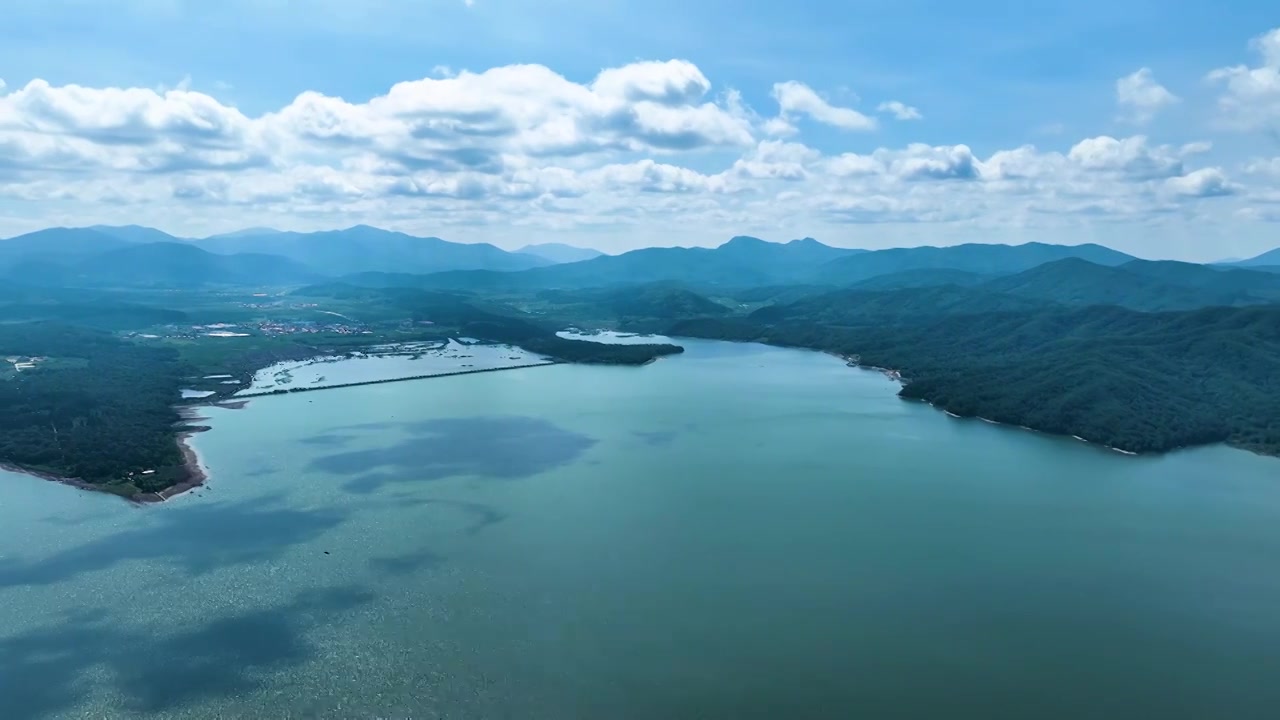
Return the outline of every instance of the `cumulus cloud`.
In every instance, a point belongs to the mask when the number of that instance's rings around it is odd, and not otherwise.
[[[1252,40],[1249,47],[1259,56],[1260,61],[1257,66],[1239,65],[1216,69],[1208,74],[1208,80],[1222,88],[1218,103],[1222,121],[1225,125],[1239,129],[1275,129],[1280,122],[1280,28],[1276,28]]]
[[[877,107],[878,112],[891,115],[898,120],[918,120],[923,118],[918,109],[907,105],[899,101],[894,100],[880,103]]]
[[[1280,178],[1280,157],[1261,159],[1254,160],[1248,163],[1245,167],[1246,172],[1256,174],[1271,175]]]
[[[815,121],[845,130],[874,130],[877,125],[876,120],[852,109],[834,106],[819,96],[813,89],[802,83],[794,81],[788,81],[773,85],[773,95],[779,106],[780,115],[783,119],[798,115],[809,117]]]
[[[711,86],[710,82],[696,66],[684,60],[672,60],[664,63],[656,62],[641,62],[614,69],[601,71],[590,87],[600,96],[621,98],[635,102],[649,101],[671,106],[681,106],[696,102],[707,94]]]
[[[37,78],[23,87],[0,98],[0,130],[17,131],[82,138],[104,144],[153,145],[169,140],[200,148],[237,146],[242,142],[249,129],[249,120],[237,110],[223,105],[208,95],[183,89],[160,92],[138,88],[90,88],[74,85],[55,87]]]
[[[1182,175],[1183,167],[1181,157],[1170,146],[1148,146],[1146,137],[1140,135],[1122,139],[1106,136],[1101,136],[1083,140],[1070,149],[1067,157],[1086,170],[1117,173],[1140,179],[1162,178]]]
[[[1212,167],[1195,170],[1183,176],[1168,178],[1164,183],[1166,188],[1178,195],[1197,198],[1218,197],[1234,194],[1237,189],[1227,178],[1220,168]]]
[[[1186,212],[1235,212],[1240,204],[1276,190],[1271,160],[1226,169],[1196,161],[1212,149],[1208,143],[1154,144],[1144,136],[1097,136],[1047,149],[1028,145],[976,153],[968,144],[910,144],[849,152],[807,144],[797,122],[805,118],[843,129],[868,130],[875,121],[849,108],[834,107],[801,83],[780,83],[773,88],[781,113],[763,119],[733,90],[718,89],[694,63],[671,59],[605,69],[589,80],[576,83],[541,65],[511,65],[478,72],[445,70],[394,85],[382,94],[360,102],[307,90],[273,111],[253,115],[188,86],[162,89],[55,86],[37,79],[0,96],[0,209],[32,213],[32,224],[52,224],[48,208],[60,208],[75,222],[158,222],[156,212],[232,230],[225,224],[286,224],[280,216],[330,226],[369,222],[454,236],[450,230],[491,234],[476,239],[500,240],[504,231],[561,233],[583,228],[646,227],[664,236],[697,230],[711,240],[749,228],[788,227],[819,237],[826,225],[947,223],[949,227],[1018,229],[1103,221],[1136,221]],[[907,120],[915,109],[889,100],[878,111]],[[1210,204],[1197,199],[1216,196],[1237,196]],[[1246,186],[1227,180],[1238,168]]]
[[[1178,102],[1179,98],[1156,81],[1150,68],[1143,67],[1131,74],[1117,80],[1115,85],[1116,101],[1121,111],[1121,119],[1138,124],[1145,124],[1151,121],[1158,112]]]

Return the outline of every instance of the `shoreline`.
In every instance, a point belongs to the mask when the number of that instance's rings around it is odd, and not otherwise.
[[[100,492],[107,492],[93,484],[80,479],[61,476],[50,472],[22,466],[6,462],[0,462],[0,470],[17,474],[25,475],[87,491]],[[131,498],[117,495],[127,500]]]
[[[194,435],[212,429],[206,425],[189,425],[209,419],[197,413],[197,406],[179,404],[177,408],[181,421],[188,427],[176,433],[174,440],[183,458],[182,466],[188,475],[186,480],[156,492],[142,492],[126,495],[113,491],[102,485],[87,482],[80,479],[61,476],[51,472],[19,466],[12,463],[0,462],[0,470],[37,478],[91,492],[118,497],[135,505],[151,505],[165,502],[184,493],[204,486],[209,480],[208,470],[201,462],[200,456],[190,442]],[[240,410],[248,404],[248,400],[229,402],[213,401],[204,405]]]
[[[1126,456],[1137,457],[1139,453],[1087,440],[1077,435],[1072,435],[1048,432],[1022,425],[1016,425],[1001,422],[980,416],[964,416],[957,414],[946,408],[924,400],[917,400],[936,410],[940,410],[948,417],[959,420],[979,420],[989,424],[1007,428],[1028,431],[1050,437],[1075,440],[1096,448],[1109,450]],[[847,366],[880,374],[902,386],[906,385],[908,381],[899,371],[881,367],[863,364],[859,356],[846,355],[832,351],[821,351],[845,362]]]
[[[1123,455],[1135,457],[1141,455],[1141,453],[1126,450],[1101,443],[1093,442],[1077,435],[1069,435],[1061,433],[1053,433],[1022,425],[1015,425],[990,419],[980,416],[963,416],[924,400],[918,401],[944,413],[948,417],[959,420],[979,420],[985,423],[1005,428],[1025,431],[1046,436],[1052,438],[1065,439],[1072,439],[1095,448],[1109,450]],[[1175,451],[1184,448],[1175,448],[1174,450],[1157,453],[1147,453],[1157,455]]]
[[[189,425],[186,429],[176,434],[175,440],[183,459],[182,467],[186,470],[188,479],[157,492],[138,493],[128,498],[135,503],[144,504],[162,503],[187,492],[204,486],[209,480],[208,470],[201,462],[199,455],[190,441],[196,434],[208,431],[212,428],[206,425]],[[210,419],[198,413],[198,407],[216,407],[234,410],[242,409],[249,404],[249,400],[211,399],[210,402],[199,405],[183,405],[175,406],[183,423],[198,423]]]
[[[183,458],[183,467],[187,472],[189,478],[185,481],[174,485],[157,492],[137,494],[128,499],[134,502],[142,504],[162,503],[191,490],[201,487],[208,481],[209,477],[207,470],[201,465],[199,455],[189,441],[195,434],[209,430],[209,426],[201,426],[179,433],[175,439]]]

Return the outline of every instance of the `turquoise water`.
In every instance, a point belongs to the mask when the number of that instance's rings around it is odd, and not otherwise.
[[[895,397],[896,384],[825,355],[759,346],[687,341],[687,353],[640,368],[558,366],[256,399],[243,410],[209,409],[213,429],[194,440],[213,477],[208,488],[145,508],[20,475],[0,474],[0,717],[685,718],[1272,718],[1280,704],[1280,462],[1220,447],[1142,458],[946,415]]]

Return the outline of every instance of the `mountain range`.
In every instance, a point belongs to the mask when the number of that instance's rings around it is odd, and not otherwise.
[[[809,237],[779,244],[740,235],[715,248],[655,247],[614,255],[558,243],[528,245],[513,253],[488,244],[463,244],[360,225],[342,230],[302,233],[255,228],[193,240],[179,239],[152,228],[132,225],[46,229],[0,242],[0,276],[24,285],[74,287],[231,285],[286,286],[333,280],[360,287],[398,287],[458,291],[521,291],[572,290],[671,283],[705,295],[734,295],[740,302],[778,305],[841,293],[845,301],[869,293],[926,288],[948,288],[935,299],[945,307],[965,307],[999,295],[992,309],[1038,303],[1073,306],[1114,305],[1142,311],[1178,310],[1207,306],[1234,306],[1280,302],[1280,249],[1229,266],[1142,260],[1099,245],[987,244],[866,250],[831,247]]]

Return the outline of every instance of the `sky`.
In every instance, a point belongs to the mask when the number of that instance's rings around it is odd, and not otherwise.
[[[1271,2],[1244,0],[1008,0],[644,0],[218,0],[43,0],[9,4],[0,23],[0,238],[54,225],[143,224],[189,238],[254,226],[308,231],[368,224],[421,235],[514,248],[533,242],[564,242],[614,252],[650,245],[716,245],[743,234],[779,241],[808,236],[839,246],[869,248],[971,242],[1099,242],[1143,257],[1206,260],[1252,256],[1280,245],[1280,16]]]

